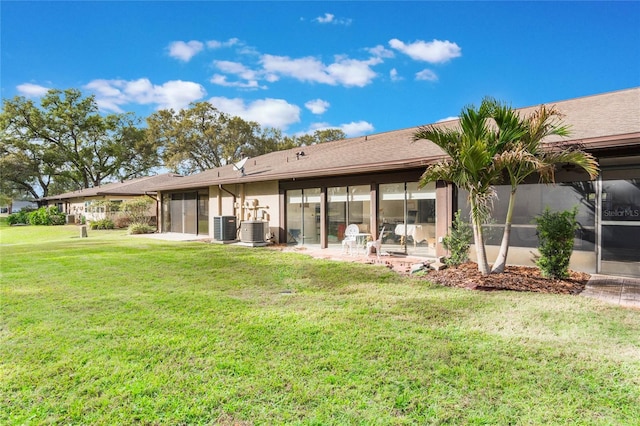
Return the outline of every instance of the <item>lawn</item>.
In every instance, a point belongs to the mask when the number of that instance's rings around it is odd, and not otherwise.
[[[401,277],[383,267],[312,259],[301,254],[205,243],[166,242],[125,235],[122,231],[89,231],[89,238],[80,239],[78,227],[5,227],[0,228],[1,283],[0,362],[0,424],[240,424],[359,424],[386,425],[419,424],[571,424],[610,425],[637,424],[640,417],[640,312],[581,297],[511,292],[479,292],[435,286],[423,280]]]

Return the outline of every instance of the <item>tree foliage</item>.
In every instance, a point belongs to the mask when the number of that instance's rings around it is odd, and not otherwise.
[[[512,219],[515,203],[515,197],[518,186],[534,173],[538,175],[542,183],[554,183],[556,166],[563,164],[571,164],[579,167],[586,171],[592,180],[598,175],[598,167],[597,160],[590,154],[586,153],[575,147],[565,148],[542,142],[550,136],[569,136],[569,128],[562,123],[562,114],[554,107],[548,107],[542,105],[528,115],[521,117],[517,112],[507,105],[496,102],[494,111],[492,115],[501,133],[510,133],[519,137],[509,139],[509,143],[505,146],[502,152],[497,154],[493,161],[498,169],[502,169],[511,188],[507,213],[500,250],[492,268],[492,272],[500,273],[504,271],[508,253]]]
[[[577,212],[577,207],[572,210],[557,212],[551,212],[548,207],[541,215],[535,218],[539,243],[539,247],[540,257],[535,261],[539,267],[543,276],[549,278],[565,278],[569,276],[568,267],[573,250],[575,230],[579,227],[576,220]]]
[[[99,185],[104,181],[128,179],[144,175],[160,164],[156,144],[145,137],[145,130],[140,127],[140,121],[131,114],[116,114],[100,115],[94,96],[84,97],[78,89],[51,90],[43,97],[39,105],[23,97],[16,97],[11,100],[4,100],[0,121],[3,179],[39,198],[48,195],[53,185],[62,191],[72,188],[87,188]]]
[[[489,269],[484,242],[482,225],[490,216],[495,195],[493,184],[499,179],[501,170],[497,169],[493,161],[494,155],[502,151],[507,135],[500,135],[491,124],[490,119],[495,103],[492,99],[484,99],[479,108],[468,106],[462,109],[458,128],[448,128],[435,125],[420,127],[413,135],[413,141],[428,140],[436,144],[448,154],[449,158],[442,160],[427,167],[420,180],[421,187],[438,179],[454,183],[459,188],[468,191],[468,200],[471,210],[471,217],[478,267],[481,273],[485,275],[489,274]]]
[[[443,246],[450,251],[450,255],[445,261],[446,265],[455,266],[460,265],[468,260],[468,253],[473,236],[473,232],[470,225],[463,220],[461,210],[459,210],[455,213],[453,222],[448,234],[443,239]]]
[[[426,139],[438,144],[450,157],[428,167],[421,178],[421,184],[436,180],[452,181],[459,188],[467,191],[474,234],[474,241],[478,257],[478,267],[483,274],[504,271],[508,252],[512,217],[514,209],[517,187],[533,174],[538,174],[543,183],[555,182],[555,169],[558,164],[574,164],[585,170],[591,178],[597,177],[598,167],[595,157],[574,147],[564,149],[544,142],[549,136],[568,136],[569,130],[561,121],[561,114],[557,109],[542,106],[530,114],[523,116],[509,106],[490,98],[485,98],[479,108],[465,107],[460,115],[459,128],[445,128],[435,125],[420,128],[414,135],[414,141]],[[484,243],[482,225],[489,220],[495,195],[494,186],[506,179],[511,186],[511,190],[501,247],[493,269],[489,272]]]
[[[297,136],[286,136],[277,128],[261,128],[258,123],[244,120],[240,117],[232,116],[220,111],[208,102],[191,103],[189,108],[178,111],[167,109],[158,111],[147,118],[148,129],[147,138],[163,147],[163,158],[165,166],[178,173],[187,175],[226,165],[239,160],[243,157],[253,157],[276,151],[345,138],[344,132],[338,129],[317,130],[312,134]]]

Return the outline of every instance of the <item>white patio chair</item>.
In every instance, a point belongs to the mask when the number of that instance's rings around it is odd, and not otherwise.
[[[380,232],[377,239],[378,240],[367,242],[366,249],[366,255],[368,256],[370,255],[373,248],[375,248],[377,257],[378,257],[379,259],[381,250],[382,240],[384,233],[385,228],[383,227]]]
[[[350,255],[354,253],[354,248],[356,248],[357,240],[356,236],[360,233],[358,225],[354,224],[350,224],[345,230],[344,234],[344,238],[342,241],[342,252],[344,253],[347,248]]]

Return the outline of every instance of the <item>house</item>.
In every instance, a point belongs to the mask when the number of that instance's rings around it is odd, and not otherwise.
[[[147,196],[157,201],[150,206],[149,214],[150,220],[156,221],[159,206],[156,197],[156,192],[152,188],[169,182],[180,177],[180,175],[167,173],[158,175],[137,178],[121,182],[108,183],[99,186],[42,198],[39,202],[49,205],[56,205],[58,209],[66,214],[68,223],[81,223],[83,218],[88,221],[93,221],[104,219],[106,214],[103,207],[99,205],[98,201],[110,201],[117,205],[121,202],[143,196]]]
[[[446,235],[455,211],[468,209],[465,196],[448,182],[436,182],[419,189],[418,180],[427,165],[442,158],[444,154],[436,145],[428,141],[411,142],[415,127],[271,153],[246,160],[243,164],[229,165],[153,186],[161,203],[159,226],[161,231],[206,235],[216,240],[234,240],[236,235],[223,229],[229,223],[242,230],[241,240],[258,241],[269,238],[276,242],[324,248],[340,247],[347,224],[358,224],[362,241],[376,239],[383,228],[383,251],[427,257],[446,254],[441,238]],[[576,236],[571,268],[582,271],[640,276],[640,124],[640,87],[624,90],[551,103],[565,115],[564,122],[571,126],[571,136],[562,140],[563,144],[575,144],[595,155],[599,160],[602,171],[598,179],[593,182],[581,171],[566,166],[557,170],[555,185],[543,185],[534,180],[519,187],[508,262],[512,264],[531,264],[532,253],[537,245],[536,230],[531,220],[548,206],[554,211],[578,207],[580,228]],[[508,187],[497,186],[499,197],[494,206],[495,223],[488,224],[488,258],[495,259],[506,211]],[[456,120],[437,125],[456,126]],[[548,143],[560,142],[560,138],[549,138]],[[525,114],[537,107],[519,109]]]

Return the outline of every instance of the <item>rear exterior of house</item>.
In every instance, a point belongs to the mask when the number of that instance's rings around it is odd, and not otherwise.
[[[159,225],[161,232],[175,232],[204,235],[216,240],[233,240],[238,236],[228,229],[234,225],[245,238],[261,240],[269,237],[273,242],[325,248],[340,247],[348,224],[358,224],[362,246],[367,239],[376,239],[381,231],[383,251],[428,257],[447,254],[442,244],[456,209],[468,212],[466,195],[447,182],[434,182],[420,189],[418,182],[426,166],[442,158],[445,154],[429,141],[410,141],[417,128],[405,129],[272,153],[249,159],[244,166],[244,173],[230,165],[190,176],[177,178],[166,184],[156,187],[161,204]],[[565,114],[564,122],[571,126],[571,136],[561,143],[577,145],[597,156],[602,174],[592,182],[583,172],[567,167],[558,168],[555,185],[541,185],[534,179],[519,187],[508,263],[531,265],[537,242],[533,218],[548,207],[554,210],[566,210],[577,206],[580,228],[576,234],[571,268],[587,272],[640,276],[640,112],[640,88],[551,103]],[[508,187],[497,186],[498,198],[494,205],[494,220],[487,226],[489,259],[495,258],[499,246],[508,198]],[[455,126],[456,120],[438,125]],[[519,111],[526,113],[535,108],[526,108]],[[561,141],[554,139],[544,142],[553,143]]]

